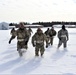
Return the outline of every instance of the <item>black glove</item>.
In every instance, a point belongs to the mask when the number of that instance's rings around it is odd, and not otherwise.
[[[48,45],[46,45],[46,48],[48,48]]]
[[[33,44],[33,48],[34,47],[37,45]]]
[[[25,45],[27,45],[28,41],[25,41]]]
[[[58,39],[61,40],[61,38]]]
[[[52,37],[52,35],[49,36]]]
[[[11,41],[9,41],[9,43],[10,45]]]
[[[35,47],[35,45],[32,46]]]

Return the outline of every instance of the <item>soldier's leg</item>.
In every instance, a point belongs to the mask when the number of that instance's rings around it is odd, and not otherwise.
[[[46,49],[48,47],[49,43],[49,38],[47,38],[48,40],[46,42]]]
[[[26,52],[27,46],[25,43],[25,41],[21,41],[20,43],[19,41],[19,49],[20,47],[19,53],[22,57],[25,52]]]
[[[65,48],[66,48],[67,42],[65,42],[63,43],[64,47]]]
[[[45,52],[44,46],[41,46],[40,51],[42,57],[44,53],[44,50]]]
[[[27,46],[30,38],[30,36],[28,36],[26,41],[25,42],[25,43]]]
[[[49,38],[49,45],[51,41],[51,38]]]
[[[25,53],[27,49],[27,43],[26,45],[24,40],[21,45],[23,47],[21,49],[22,53]]]
[[[21,48],[21,44],[18,40],[17,45],[17,50],[19,54],[20,58],[22,55]]]
[[[51,45],[53,45],[53,37],[51,37]]]
[[[59,40],[58,48],[62,45],[62,41]]]
[[[49,40],[50,41],[49,44],[51,44],[51,36]]]
[[[35,49],[35,56],[39,56],[39,47],[36,46]]]
[[[19,56],[22,57],[23,55],[21,49],[18,49]]]
[[[24,46],[25,49],[29,48],[28,47],[28,41],[25,41]]]
[[[21,47],[19,41],[17,41],[17,52],[20,48],[21,50]]]

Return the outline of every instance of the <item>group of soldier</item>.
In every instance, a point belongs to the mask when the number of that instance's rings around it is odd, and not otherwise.
[[[39,56],[39,52],[40,52],[40,56],[42,57],[44,53],[45,49],[44,45],[45,43],[43,42],[46,42],[46,47],[47,49],[50,44],[52,47],[53,43],[54,36],[56,36],[56,33],[59,39],[59,43],[57,48],[59,48],[62,44],[62,42],[65,49],[67,46],[67,42],[69,38],[68,37],[68,32],[65,27],[65,25],[62,25],[62,29],[58,31],[58,35],[57,33],[54,29],[54,27],[51,27],[51,29],[47,28],[47,29],[44,33],[41,28],[38,28],[35,34],[32,36],[31,41],[33,47],[35,47],[35,56]],[[23,23],[19,23],[19,27],[16,31],[14,28],[11,30],[11,35],[12,35],[9,41],[9,45],[13,39],[17,36],[17,50],[19,54],[20,57],[24,55],[22,54],[25,53],[27,51],[28,47],[29,38],[30,38],[32,32],[33,34],[33,32],[29,26],[29,28],[27,31],[26,26],[25,28]]]

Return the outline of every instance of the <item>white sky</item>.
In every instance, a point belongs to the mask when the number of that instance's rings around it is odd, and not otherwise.
[[[76,7],[76,0],[0,0],[0,21],[13,22],[21,22],[19,21],[32,22],[45,21],[49,21],[47,22],[52,21],[76,21],[76,9],[75,11]]]

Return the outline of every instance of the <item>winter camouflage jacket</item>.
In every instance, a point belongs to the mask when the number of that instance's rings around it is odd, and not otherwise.
[[[52,37],[56,35],[56,31],[54,29],[50,29],[49,32],[49,36]]]
[[[50,37],[49,34],[49,30],[45,31],[45,33],[48,39]]]
[[[47,41],[47,38],[45,34],[41,33],[41,35],[40,35],[37,33],[35,33],[32,38],[32,44],[35,45],[39,44],[44,45],[44,41]]]
[[[28,31],[26,29],[20,30],[22,29],[20,29],[16,30],[17,41],[18,40],[22,39],[27,40],[28,39],[29,35]]]

